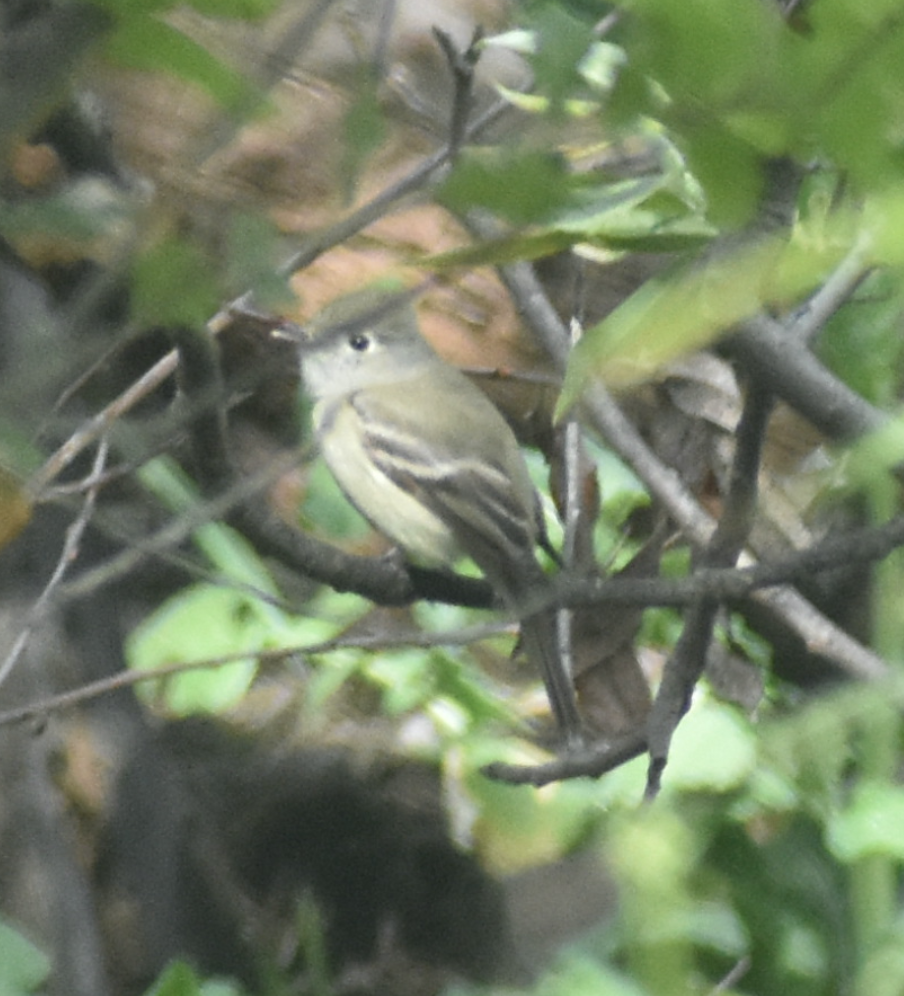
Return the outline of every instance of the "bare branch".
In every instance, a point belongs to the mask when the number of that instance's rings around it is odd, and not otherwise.
[[[0,666],[0,686],[4,683],[13,671],[35,629],[49,606],[67,571],[77,559],[82,538],[95,510],[100,485],[96,483],[87,493],[80,513],[66,530],[65,541],[55,568],[50,578],[29,612],[27,619],[6,658]],[[96,482],[100,477],[109,450],[106,441],[100,441],[90,475]]]
[[[546,764],[529,766],[513,765],[499,762],[488,765],[481,769],[482,773],[491,779],[515,785],[529,784],[538,787],[557,781],[580,777],[597,778],[642,754],[647,747],[645,730],[636,730],[614,742],[564,754]]]
[[[661,681],[647,724],[650,761],[646,792],[648,800],[658,794],[662,772],[666,766],[671,739],[678,724],[689,708],[692,692],[704,669],[719,605],[717,600],[705,596],[692,604],[685,614],[682,633],[666,663]],[[769,392],[754,386],[750,388],[736,434],[735,453],[721,519],[706,548],[699,557],[700,566],[726,567],[734,564],[744,547],[753,524],[756,505],[757,482],[763,442],[774,398]]]

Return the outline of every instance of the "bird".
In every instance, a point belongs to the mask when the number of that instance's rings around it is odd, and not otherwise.
[[[581,724],[572,680],[559,651],[555,611],[531,609],[552,584],[537,557],[537,547],[545,538],[540,502],[515,434],[500,412],[462,371],[443,360],[421,334],[412,293],[368,287],[337,299],[290,335],[298,345],[302,381],[313,402],[314,433],[325,461],[343,493],[373,527],[395,544],[414,565],[447,569],[464,555],[471,558],[489,581],[504,607],[521,618],[521,643],[529,659],[539,667],[555,721],[568,746],[579,744]]]

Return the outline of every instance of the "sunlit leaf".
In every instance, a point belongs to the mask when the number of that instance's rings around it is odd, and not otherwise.
[[[833,816],[827,824],[827,842],[832,851],[844,862],[854,861],[869,855],[887,855],[904,862],[904,835],[900,832],[904,822],[904,789],[896,785],[876,783],[865,781],[855,787],[849,802],[843,811]]]
[[[0,992],[5,996],[24,996],[37,990],[47,980],[51,967],[48,957],[23,936],[5,923],[0,922]]]
[[[200,661],[257,649],[265,643],[267,628],[249,605],[247,596],[232,590],[208,585],[195,585],[166,601],[131,633],[126,644],[126,657],[130,667],[145,670],[196,660]],[[184,671],[166,678],[162,690],[167,710],[177,715],[186,715],[196,712],[218,713],[236,705],[249,688],[256,670],[254,658],[243,658],[215,667]],[[141,685],[138,689],[145,698],[156,699],[160,691],[149,685]]]
[[[580,71],[583,59],[594,40],[591,24],[574,16],[560,4],[546,3],[531,12],[530,20],[536,33],[537,43],[534,53],[529,57],[534,72],[536,90],[550,98],[551,109],[555,111],[562,107],[564,100],[585,83]]]
[[[596,375],[615,388],[642,381],[670,360],[706,346],[741,320],[771,306],[786,307],[812,288],[840,256],[835,246],[816,247],[778,237],[758,240],[735,252],[722,254],[673,277],[649,281],[600,324],[587,331],[572,353],[558,411],[564,412],[578,399],[588,381]]]
[[[748,721],[744,720],[733,707],[707,701],[694,708],[676,730],[671,749],[665,784],[668,789],[725,791],[741,784],[753,771],[757,765],[756,737]]]

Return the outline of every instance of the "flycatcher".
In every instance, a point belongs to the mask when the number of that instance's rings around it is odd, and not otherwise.
[[[463,554],[473,558],[509,610],[522,616],[549,582],[535,555],[541,531],[540,504],[514,433],[494,405],[460,371],[443,361],[420,334],[410,294],[365,290],[340,299],[319,313],[297,338],[304,384],[315,401],[313,417],[316,436],[325,460],[345,495],[373,526],[401,548],[414,564],[446,568]],[[553,713],[568,743],[578,742],[580,726],[572,678],[563,668],[558,648],[554,610],[545,610],[522,619],[522,641],[529,658],[540,668]]]

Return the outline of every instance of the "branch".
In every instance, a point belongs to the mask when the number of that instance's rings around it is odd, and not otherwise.
[[[180,661],[154,668],[125,670],[67,691],[49,696],[28,704],[0,712],[0,727],[16,724],[27,720],[61,711],[121,689],[193,671],[217,668],[248,658],[248,649],[199,660]],[[391,636],[369,635],[344,636],[314,644],[259,650],[254,655],[259,665],[273,664],[295,655],[317,656],[341,649],[385,650],[411,647],[466,646],[496,636],[505,630],[505,624],[465,628],[454,633],[426,633],[419,631]]]
[[[21,657],[37,625],[47,610],[67,571],[78,558],[82,537],[94,513],[100,484],[96,483],[87,491],[80,513],[66,529],[65,540],[56,566],[43,590],[31,608],[22,629],[0,667],[0,686],[6,681]],[[100,479],[107,456],[108,448],[106,441],[100,441],[90,475],[96,482]]]
[[[397,555],[376,558],[351,555],[279,520],[269,509],[266,498],[257,491],[226,505],[225,520],[245,535],[262,554],[276,557],[303,575],[341,591],[353,591],[380,605],[403,605],[419,598],[432,598],[475,607],[487,607],[493,603],[491,590],[486,583],[445,572],[411,568]],[[187,427],[191,435],[198,476],[205,494],[240,494],[243,490],[234,476],[226,435],[226,418],[221,406],[222,395],[212,336],[208,331],[180,329],[174,332],[179,358],[180,378],[189,415]]]
[[[436,174],[451,162],[458,149],[450,143],[425,159],[408,174],[338,222],[309,237],[306,243],[278,269],[279,275],[285,277],[306,268],[328,250],[350,238],[384,215],[391,207],[411,194],[423,189],[434,179]],[[501,98],[495,102],[464,130],[464,139],[469,141],[477,137],[504,114],[514,110],[513,106],[507,99]]]
[[[629,466],[682,530],[691,544],[701,547],[706,545],[715,527],[712,517],[703,509],[675,471],[665,465],[650,448],[602,384],[594,383],[587,391],[582,403],[587,422]],[[818,652],[848,673],[877,675],[886,669],[884,661],[852,638],[823,615],[795,591],[784,588],[757,592],[752,598],[765,606],[795,632],[809,648]],[[568,357],[568,339],[564,328],[531,267],[527,263],[501,267],[501,274],[524,321],[547,351],[558,369],[563,371]]]
[[[786,325],[763,314],[744,321],[738,330],[724,341],[721,348],[752,378],[769,387],[780,398],[805,417],[831,439],[849,441],[881,427],[887,420],[885,413],[871,405],[827,369],[811,352],[801,337],[794,335],[794,322]]]
[[[646,793],[648,799],[657,796],[674,731],[689,707],[693,690],[703,672],[720,602],[710,597],[703,597],[692,604],[685,614],[683,631],[665,666],[662,679],[647,724],[648,746],[650,757]],[[699,561],[702,566],[722,567],[733,565],[743,549],[753,524],[756,506],[757,482],[763,442],[774,399],[770,392],[751,386],[736,433],[735,453],[721,519]]]
[[[438,27],[433,27],[433,33],[450,67],[454,81],[452,108],[449,132],[448,148],[450,161],[454,162],[466,138],[467,132],[467,122],[473,102],[474,71],[480,55],[478,46],[483,36],[483,28],[478,25],[475,29],[469,46],[463,51],[457,49],[450,35]]]
[[[537,787],[561,780],[580,777],[590,777],[597,778],[642,754],[647,748],[645,730],[636,730],[612,743],[565,754],[546,764],[525,766],[498,762],[489,764],[481,769],[484,775],[494,780],[514,785],[531,785]]]

